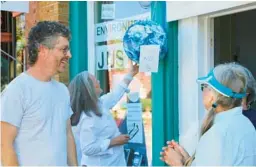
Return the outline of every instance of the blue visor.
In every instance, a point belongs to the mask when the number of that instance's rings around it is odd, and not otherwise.
[[[245,93],[238,93],[231,91],[233,90],[223,85],[219,82],[217,80],[214,75],[213,70],[205,77],[202,77],[197,79],[197,82],[207,84],[213,88],[215,90],[221,94],[225,96],[234,98],[238,98],[240,99],[245,97],[246,95],[246,91],[243,92]]]

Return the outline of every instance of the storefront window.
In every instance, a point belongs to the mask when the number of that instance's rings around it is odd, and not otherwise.
[[[150,7],[145,8],[145,5],[141,6],[140,2],[111,2],[95,2],[95,55],[97,75],[98,78],[101,82],[101,86],[105,93],[111,91],[122,79],[128,71],[128,58],[123,48],[123,43],[122,39],[127,29],[131,25],[137,20],[141,20],[150,19]],[[152,124],[151,113],[152,109],[151,100],[151,73],[138,73],[129,86],[131,93],[138,93],[139,97],[139,102],[142,107],[140,113],[142,128],[136,133],[135,137],[138,140],[133,140],[134,143],[130,143],[124,147],[126,150],[132,148],[136,152],[138,152],[144,156],[143,162],[139,165],[146,166],[151,165],[152,158]],[[121,132],[122,133],[129,133],[130,127],[128,127],[129,121],[127,117],[128,111],[128,98],[126,94],[112,110],[112,113],[115,118]],[[115,6],[113,12],[111,5],[107,5],[105,9],[101,6],[105,4],[111,4]],[[102,19],[105,17],[109,17],[109,19]],[[109,11],[104,11],[108,7]],[[115,15],[110,15],[112,11]],[[140,144],[140,137],[142,141]],[[105,12],[105,14],[101,13]]]

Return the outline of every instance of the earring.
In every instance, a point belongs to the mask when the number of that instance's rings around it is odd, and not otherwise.
[[[215,104],[214,102],[212,105],[213,108],[216,108],[217,106],[216,102]]]

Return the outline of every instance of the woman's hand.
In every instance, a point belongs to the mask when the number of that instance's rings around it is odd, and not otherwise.
[[[174,148],[168,147],[163,147],[163,152],[160,152],[161,157],[159,158],[167,164],[171,166],[181,166],[185,165],[183,163],[183,156],[178,152],[173,149]]]
[[[185,162],[190,156],[186,150],[176,142],[173,140],[171,141],[167,141],[167,143],[168,147],[172,148],[176,151],[179,152],[183,157]]]
[[[116,137],[111,140],[109,148],[110,147],[112,147],[118,145],[123,145],[127,143],[128,143],[129,139],[130,139],[129,135],[123,134],[120,135]]]
[[[129,60],[128,64],[129,62],[129,74],[133,76],[133,77],[138,73],[139,69],[139,67],[137,63],[133,64],[131,60]]]
[[[167,146],[162,148],[163,151],[160,153],[161,157],[159,158],[167,164],[173,166],[179,166],[184,165],[184,164],[189,157],[190,159],[190,156],[185,149],[176,142],[174,140],[170,141],[167,141]]]

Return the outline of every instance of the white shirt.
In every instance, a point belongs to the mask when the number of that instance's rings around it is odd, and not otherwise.
[[[70,103],[69,93],[67,87],[63,84],[58,82],[53,79],[48,82],[43,82],[38,80],[24,72],[14,79],[1,94],[1,121],[6,122],[18,128],[18,132],[14,142],[14,147],[17,157],[19,165],[24,166],[67,166],[67,121],[72,113]]]
[[[222,112],[217,114],[215,118],[213,126],[202,136],[197,147],[196,152],[195,159],[192,164],[192,166],[256,166],[256,132],[254,127],[250,120],[242,114],[242,107],[237,107],[228,111]]]
[[[91,111],[91,117],[83,113],[82,112],[80,120],[77,126],[73,126],[72,128],[76,143],[77,148],[77,152],[78,162],[80,165],[95,166],[126,166],[126,163],[124,154],[124,150],[123,146],[115,146],[111,148],[108,148],[110,143],[111,139],[121,134],[120,133],[116,123],[111,114],[110,111],[111,108],[114,107],[128,89],[126,84],[120,83],[112,92],[102,96],[100,99],[102,115],[101,117],[97,116]]]

